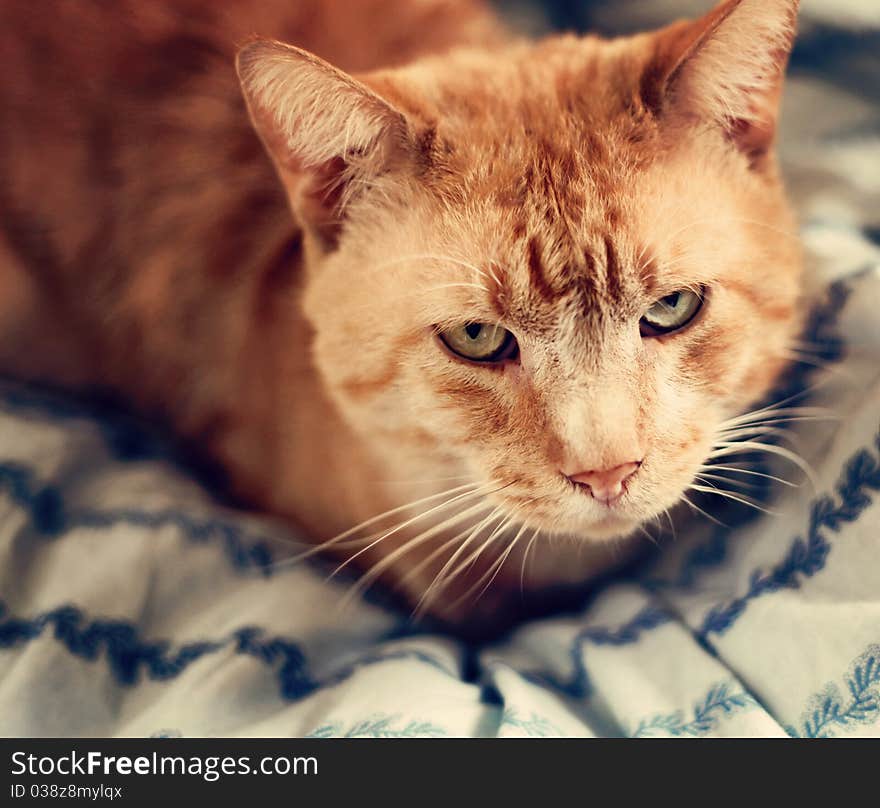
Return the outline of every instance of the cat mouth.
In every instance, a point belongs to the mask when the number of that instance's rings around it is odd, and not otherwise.
[[[527,521],[535,526],[553,533],[564,533],[589,540],[600,540],[625,537],[636,531],[643,520],[643,516],[634,514],[631,506],[625,501],[618,500],[608,503],[596,503],[590,508],[579,508],[575,511],[568,509],[549,513],[542,509],[527,516]]]
[[[554,534],[564,534],[585,539],[598,541],[629,536],[634,533],[645,520],[644,508],[635,500],[627,489],[619,496],[608,499],[597,499],[577,489],[574,496],[512,496],[508,490],[497,504],[514,518],[514,522],[527,524],[532,528]]]

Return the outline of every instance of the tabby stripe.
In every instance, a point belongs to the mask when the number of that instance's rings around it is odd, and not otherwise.
[[[536,235],[528,240],[528,265],[531,285],[536,291],[542,299],[549,302],[555,299],[556,295],[553,289],[547,280],[540,254],[541,250],[540,244]]]
[[[606,235],[604,239],[606,266],[606,289],[609,297],[614,300],[620,299],[622,289],[621,268],[611,239]]]

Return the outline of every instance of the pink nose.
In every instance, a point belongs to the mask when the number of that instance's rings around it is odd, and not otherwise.
[[[586,486],[594,498],[606,503],[611,503],[620,497],[624,490],[624,484],[640,467],[642,461],[634,461],[615,466],[609,469],[585,471],[570,475],[566,475],[573,482]]]

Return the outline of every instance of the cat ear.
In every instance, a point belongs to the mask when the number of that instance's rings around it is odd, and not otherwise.
[[[353,197],[378,180],[404,158],[409,136],[407,122],[402,114],[364,85],[310,53],[294,47],[271,41],[256,41],[242,48],[237,57],[237,71],[253,123],[275,164],[299,223],[320,239],[325,248],[334,246],[349,203]]]
[[[721,126],[732,143],[748,156],[753,165],[758,166],[773,145],[785,68],[795,34],[798,0],[727,0],[702,18],[689,24],[668,29],[658,48],[659,57],[667,61],[660,101],[662,114],[672,118],[713,122]]]

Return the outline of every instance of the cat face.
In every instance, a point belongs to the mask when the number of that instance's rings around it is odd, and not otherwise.
[[[726,3],[702,21],[612,43],[564,37],[487,54],[462,52],[355,81],[302,52],[259,44],[243,56],[240,68],[251,109],[308,236],[310,274],[303,306],[315,332],[315,363],[339,411],[384,465],[401,479],[460,477],[479,484],[482,497],[515,523],[596,540],[625,535],[680,501],[709,456],[744,434],[730,419],[766,392],[784,362],[785,349],[796,331],[800,251],[770,149],[780,77],[792,31],[794,2],[758,3]]]

